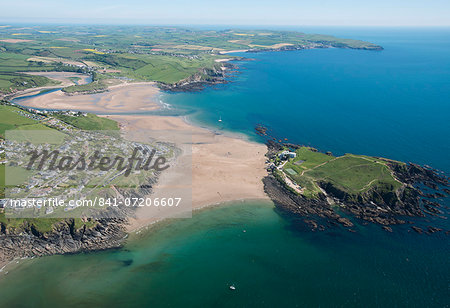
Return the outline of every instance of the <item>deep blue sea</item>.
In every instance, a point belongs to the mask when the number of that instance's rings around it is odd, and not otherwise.
[[[394,159],[425,164],[450,172],[450,77],[450,29],[397,29],[308,28],[303,31],[335,34],[336,36],[366,40],[384,46],[384,51],[368,51],[344,49],[319,49],[296,51],[237,54],[254,60],[235,63],[240,67],[240,73],[227,84],[211,88],[199,93],[168,94],[163,97],[163,101],[193,113],[189,116],[196,122],[218,129],[244,133],[255,138],[254,128],[257,123],[269,126],[277,137],[285,137],[294,142],[311,145],[321,150],[341,154],[348,152],[389,157]],[[224,121],[218,122],[219,116]]]
[[[133,236],[121,250],[64,256],[55,256],[21,263],[5,277],[0,277],[0,306],[64,307],[286,307],[448,307],[450,303],[450,248],[448,234],[418,235],[406,226],[395,227],[393,233],[384,232],[378,225],[356,226],[356,234],[340,229],[330,229],[323,232],[311,232],[301,228],[296,219],[282,215],[268,202],[237,202],[231,205],[202,210],[194,214],[193,218],[164,223],[148,232]],[[164,94],[162,98],[178,113],[187,115],[192,121],[219,131],[243,134],[258,141],[253,129],[256,124],[263,124],[269,127],[274,135],[338,154],[348,152],[380,156],[431,165],[450,174],[450,29],[328,28],[305,28],[304,32],[315,32],[366,40],[384,46],[384,51],[328,49],[252,54],[240,54],[254,60],[237,62],[241,70],[228,83],[197,93]],[[449,230],[449,220],[442,219],[437,223]],[[426,225],[437,218],[428,218],[421,222]],[[228,290],[231,283],[237,287],[235,291]]]

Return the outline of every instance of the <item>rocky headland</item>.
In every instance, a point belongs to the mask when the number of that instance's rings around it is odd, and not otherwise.
[[[358,194],[350,193],[335,181],[323,179],[316,181],[321,190],[315,197],[307,196],[294,189],[277,169],[273,169],[268,176],[263,179],[265,191],[274,202],[278,208],[285,212],[304,218],[303,222],[313,230],[324,230],[329,227],[340,225],[352,231],[356,223],[366,224],[371,223],[379,224],[387,231],[392,231],[391,225],[413,223],[411,218],[431,216],[445,218],[447,207],[437,201],[448,196],[449,178],[442,173],[428,166],[422,166],[412,163],[403,163],[376,157],[387,165],[391,171],[393,177],[402,185],[394,186],[383,183],[373,186],[369,189]],[[273,160],[281,150],[288,148],[294,151],[302,146],[289,143],[285,143],[271,137],[267,143],[269,150],[266,157]],[[430,225],[424,232],[423,227],[412,226],[412,230],[418,232],[435,233],[443,230]],[[260,135],[267,135],[267,129],[258,126],[257,131]]]

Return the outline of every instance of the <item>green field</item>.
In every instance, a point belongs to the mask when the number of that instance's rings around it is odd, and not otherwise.
[[[69,115],[61,114],[58,113],[53,116],[73,126],[83,130],[119,130],[118,123],[110,119],[105,118],[97,116],[93,114],[88,113],[86,116],[82,115],[73,116]]]
[[[316,166],[325,162],[329,161],[335,157],[324,154],[313,149],[308,147],[302,147],[296,151],[297,157],[290,162],[299,167],[300,168],[294,168],[300,171],[310,169]]]
[[[163,55],[132,55],[125,53],[115,53],[114,55],[108,54],[103,55],[95,54],[86,58],[90,61],[107,68],[121,71],[114,73],[109,73],[101,74],[100,78],[105,75],[110,77],[123,76],[138,80],[153,81],[157,81],[170,84],[177,82],[190,76],[198,72],[202,68],[212,68],[215,64],[214,60],[222,56],[214,56],[206,54],[197,56],[194,58],[188,58]]]
[[[8,105],[0,105],[0,137],[4,139],[5,130],[21,130],[25,129],[30,130],[48,130],[55,133],[55,137],[59,138],[64,135],[60,132],[41,123],[37,120],[25,117],[24,115],[31,115],[30,113],[22,110],[14,106]],[[51,231],[55,223],[63,221],[65,219],[57,218],[40,218],[36,219],[26,218],[6,218],[4,213],[0,211],[0,224],[9,229],[14,229],[19,232],[25,228],[32,226],[39,232],[43,233]],[[90,130],[118,130],[118,123],[112,120],[98,117],[92,114],[85,116],[66,116],[60,115],[60,117],[65,118],[65,122],[81,129]],[[5,164],[0,162],[0,198],[4,198],[5,176]],[[91,227],[95,225],[96,221],[87,221],[85,222],[80,219],[74,219],[74,225],[77,230],[84,226]],[[44,138],[49,138],[47,134]],[[39,141],[44,143],[44,140]]]
[[[377,185],[390,185],[393,187],[400,187],[401,185],[393,176],[390,169],[385,162],[378,161],[374,159],[369,159],[364,157],[348,154],[307,172],[306,171],[307,176],[311,176],[317,180],[325,181],[329,181],[352,194],[357,194],[361,192],[364,192]]]
[[[89,72],[96,71],[100,79],[105,78],[126,78],[134,80],[154,81],[171,84],[187,78],[206,68],[210,69],[219,64],[215,60],[235,57],[221,53],[234,50],[272,50],[313,47],[317,46],[368,49],[379,49],[379,46],[363,41],[338,38],[331,36],[288,31],[254,30],[205,30],[171,27],[131,26],[77,26],[65,27],[40,25],[42,26],[28,26],[26,30],[15,27],[0,28],[0,91],[5,93],[26,88],[41,86],[50,82],[47,78],[35,76],[31,77],[18,73],[32,71],[79,71]],[[78,92],[86,89],[75,86],[66,90],[70,92]],[[101,87],[101,82],[94,86]],[[17,36],[18,32],[25,35]]]
[[[5,179],[5,166],[4,164],[0,164],[0,198],[2,198],[4,197]]]
[[[5,72],[0,72],[0,89],[5,93],[11,92],[15,90],[20,90],[45,86],[50,85],[54,85],[58,83],[45,77],[41,76],[33,76],[24,74]]]
[[[307,147],[303,147],[296,150],[297,157],[288,161],[283,168],[286,175],[303,188],[302,192],[305,196],[312,197],[317,196],[320,192],[319,183],[331,183],[336,187],[352,195],[357,195],[366,192],[375,187],[389,187],[394,189],[399,188],[402,184],[395,179],[390,168],[385,160],[368,156],[348,154],[338,157],[336,157],[319,152]]]
[[[40,125],[38,121],[33,119],[27,118],[19,114],[20,109],[16,108],[16,107],[4,105],[0,105],[0,136],[3,137],[6,130],[21,129],[25,129],[28,127],[35,127],[36,125]],[[30,113],[22,111],[27,114]],[[33,129],[35,128],[30,128]]]
[[[43,63],[27,61],[30,56],[22,53],[10,52],[4,52],[6,51],[0,53],[0,64],[1,72],[12,72],[35,71],[41,71],[50,70],[54,69],[55,65],[50,65]]]
[[[107,86],[101,82],[99,81],[94,81],[94,82],[86,84],[80,85],[75,85],[67,87],[62,89],[62,91],[70,94],[73,93],[90,93],[99,92],[107,90]]]
[[[8,52],[2,51],[4,52],[0,52],[0,92],[7,93],[16,90],[21,90],[34,87],[40,87],[46,85],[53,85],[55,82],[45,77],[22,74],[20,72],[46,71],[55,69],[55,65],[48,65],[44,63],[32,62],[26,60],[30,57],[24,54]]]

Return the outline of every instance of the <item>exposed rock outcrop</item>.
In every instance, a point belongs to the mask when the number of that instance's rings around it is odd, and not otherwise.
[[[159,83],[159,87],[164,91],[179,92],[186,92],[199,91],[205,88],[205,86],[219,84],[226,82],[226,77],[229,70],[236,69],[236,66],[230,63],[221,63],[220,65],[216,65],[212,68],[203,68],[193,75],[187,78],[175,83],[171,84],[163,83]]]
[[[409,217],[419,217],[432,216],[441,217],[444,213],[439,202],[431,201],[429,199],[446,197],[441,192],[425,193],[421,188],[421,184],[433,190],[448,191],[449,180],[446,176],[430,167],[423,167],[412,163],[406,164],[385,159],[377,158],[386,162],[397,180],[401,183],[400,187],[395,187],[387,183],[375,185],[370,189],[357,194],[351,194],[331,181],[324,179],[317,183],[320,187],[322,192],[316,197],[306,197],[289,187],[276,170],[263,179],[265,191],[279,209],[298,216],[305,217],[304,221],[313,230],[319,230],[331,225],[340,225],[346,228],[352,227],[354,223],[349,218],[353,217],[361,220],[382,225],[386,231],[393,232],[389,225],[409,223],[404,218]],[[285,146],[294,149],[302,146],[287,143],[283,143],[269,136],[266,128],[258,125],[257,132],[262,136],[268,136],[268,151],[267,156],[272,160]],[[432,226],[428,227],[428,234],[441,231],[441,229]],[[414,226],[413,230],[419,233],[421,228]]]
[[[88,228],[84,226],[77,230],[73,219],[68,219],[54,225],[52,231],[44,233],[40,233],[32,226],[27,226],[18,233],[2,228],[0,235],[0,263],[7,262],[15,258],[42,256],[57,254],[64,254],[85,251],[100,250],[119,247],[126,234],[123,220],[115,219],[106,219],[98,220],[95,226]]]

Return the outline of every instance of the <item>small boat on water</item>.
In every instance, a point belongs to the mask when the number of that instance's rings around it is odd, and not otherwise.
[[[230,285],[229,288],[231,290],[236,290],[236,287],[234,285]]]
[[[222,122],[221,115],[218,121],[218,122]]]

